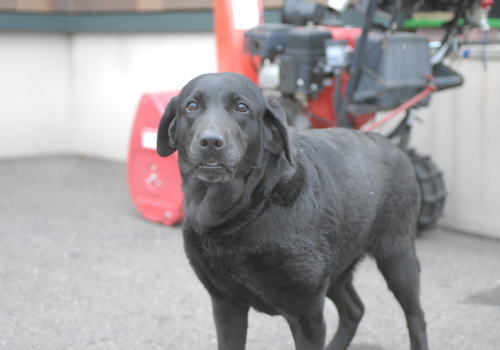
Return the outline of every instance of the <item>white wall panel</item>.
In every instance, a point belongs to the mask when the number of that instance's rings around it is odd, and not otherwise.
[[[55,152],[63,152],[68,151],[68,115],[70,104],[69,40],[64,34],[44,34],[0,33],[0,158]]]
[[[0,158],[49,153],[79,153],[121,160],[126,160],[130,132],[137,105],[143,93],[178,89],[193,77],[216,69],[214,36],[209,33],[153,33],[147,34],[79,33],[72,35],[44,33],[5,33],[0,33]],[[448,199],[442,223],[451,228],[500,237],[500,60],[491,60],[486,72],[479,60],[456,60],[452,65],[465,76],[466,83],[462,88],[436,93],[431,102],[431,106],[420,113],[424,122],[415,126],[412,142],[420,153],[429,154],[444,172],[448,191]]]
[[[214,35],[206,33],[179,34],[76,34],[72,41],[73,100],[71,117],[72,139],[71,149],[79,153],[87,153],[122,160],[126,159],[130,131],[135,111],[141,95],[146,92],[154,92],[180,89],[189,80],[199,74],[216,71]]]
[[[482,62],[475,60],[460,60],[453,63],[454,67],[465,75],[466,84],[458,89],[437,93],[433,99],[429,108],[421,113],[424,123],[416,126],[413,134],[415,147],[422,153],[431,154],[438,166],[444,171],[448,193],[448,197],[444,216],[441,222],[446,226],[465,231],[486,233],[500,238],[500,61],[490,61],[488,70],[484,70]]]

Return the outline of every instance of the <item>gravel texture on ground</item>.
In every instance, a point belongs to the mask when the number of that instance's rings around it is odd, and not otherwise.
[[[143,220],[132,206],[127,189],[125,164],[97,159],[72,156],[50,156],[0,161],[0,349],[10,350],[109,349],[131,350],[164,349],[216,349],[215,334],[208,295],[199,283],[185,258],[180,227],[166,227]],[[424,233],[418,240],[417,247],[422,267],[422,300],[427,319],[430,349],[500,350],[500,241],[459,234],[436,229]],[[355,285],[367,308],[350,350],[387,350],[410,349],[403,313],[370,258],[360,264],[355,277]],[[247,350],[278,350],[293,349],[292,337],[284,320],[251,311]],[[330,338],[337,323],[335,308],[327,301],[325,312]]]

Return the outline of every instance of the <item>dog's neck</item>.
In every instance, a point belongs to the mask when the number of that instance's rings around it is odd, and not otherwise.
[[[224,183],[208,183],[193,177],[183,176],[183,189],[185,197],[185,226],[199,234],[210,234],[216,236],[226,236],[236,233],[258,215],[270,200],[273,200],[275,189],[280,188],[280,184],[286,183],[296,174],[296,169],[290,166],[285,157],[281,156],[273,161],[265,159],[261,168],[254,167],[235,175],[231,181]],[[269,154],[267,157],[276,157]]]

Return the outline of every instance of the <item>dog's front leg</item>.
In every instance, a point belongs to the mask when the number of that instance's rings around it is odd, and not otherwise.
[[[218,350],[244,350],[245,348],[248,322],[248,313],[249,307],[244,306],[235,303],[227,299],[212,296],[212,304],[218,342]]]
[[[322,309],[312,311],[304,315],[287,317],[287,321],[290,327],[294,339],[296,350],[322,350],[325,342],[325,324]]]

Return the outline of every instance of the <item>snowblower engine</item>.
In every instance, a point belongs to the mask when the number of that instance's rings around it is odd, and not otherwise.
[[[354,48],[344,39],[337,39],[335,33],[338,28],[311,25],[297,26],[286,24],[267,24],[249,30],[246,34],[246,49],[249,54],[262,58],[258,73],[258,82],[261,88],[269,90],[277,90],[284,95],[300,99],[317,97],[325,87],[332,85],[332,79],[345,72],[352,62]],[[413,96],[428,83],[428,79],[432,72],[428,42],[426,38],[417,34],[404,32],[386,36],[382,33],[373,32],[368,35],[363,66],[364,71],[372,74],[363,74],[353,98],[354,103],[372,106],[373,111],[386,110],[396,107]],[[359,29],[352,29],[351,36],[359,35]],[[342,27],[344,35],[350,29]]]

